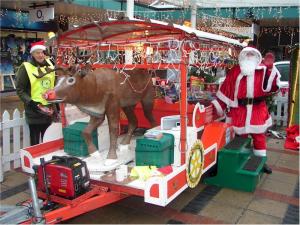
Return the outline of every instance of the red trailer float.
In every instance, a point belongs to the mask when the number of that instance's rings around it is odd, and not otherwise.
[[[47,197],[45,193],[39,191],[39,197],[43,199],[58,203],[58,208],[42,213],[46,223],[57,223],[117,201],[131,195],[144,197],[145,202],[165,206],[174,199],[188,187],[195,187],[204,173],[216,164],[217,152],[227,143],[233,139],[234,133],[232,127],[228,124],[216,121],[211,104],[188,104],[187,100],[188,94],[187,85],[188,79],[187,75],[189,66],[194,66],[200,69],[206,69],[212,67],[226,67],[226,57],[236,57],[242,46],[239,41],[193,29],[188,27],[152,20],[148,21],[136,20],[116,20],[89,24],[62,34],[56,41],[57,46],[57,62],[65,67],[73,61],[72,53],[87,52],[94,68],[110,68],[118,70],[122,74],[126,74],[126,69],[141,68],[152,70],[165,69],[180,70],[178,86],[180,85],[179,102],[172,104],[168,104],[162,99],[155,99],[154,115],[158,123],[164,116],[179,115],[180,121],[175,129],[164,130],[160,127],[152,128],[174,135],[174,161],[167,169],[163,175],[151,177],[145,180],[137,179],[128,179],[118,182],[113,171],[108,175],[99,173],[91,174],[91,190],[77,198],[72,200],[52,195]],[[64,155],[64,139],[60,139],[26,148],[21,150],[21,157],[22,167],[25,172],[33,173],[32,166],[39,163],[40,157],[49,158],[53,155]],[[140,108],[139,104],[135,110],[138,116],[138,126],[148,128],[149,125],[140,113]],[[219,61],[208,60],[212,54],[219,56]],[[168,60],[167,53],[175,54],[175,58]],[[122,125],[126,124],[126,118],[122,117],[120,123]]]

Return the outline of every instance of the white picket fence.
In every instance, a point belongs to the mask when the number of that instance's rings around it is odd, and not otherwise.
[[[25,116],[24,112],[20,113],[19,109],[15,109],[12,118],[8,112],[4,111],[0,125],[1,139],[0,169],[0,182],[4,181],[3,180],[3,173],[12,169],[18,168],[21,166],[20,161],[20,157],[19,150],[30,145],[29,128],[25,120]]]
[[[29,132],[29,128],[25,120],[25,116],[24,112],[20,113],[18,109],[15,109],[12,118],[8,112],[4,111],[0,125],[0,131],[2,134],[1,141],[0,168],[0,182],[4,181],[3,180],[3,173],[12,169],[19,168],[20,166],[20,159],[19,150],[25,147],[29,146],[30,142]],[[279,126],[287,126],[288,100],[288,92],[283,93],[281,92],[275,97],[275,103],[277,106],[276,111],[271,114],[272,116],[273,122]],[[71,116],[67,116],[71,118],[71,121],[75,114],[77,117],[83,115],[79,115],[73,113]],[[75,112],[74,107],[69,109],[69,111]],[[65,112],[68,114],[68,111]]]
[[[274,104],[276,105],[276,109],[274,113],[273,111],[271,114],[274,125],[275,124],[279,126],[287,126],[288,112],[288,91],[284,91],[286,92],[279,92],[274,98]]]
[[[0,163],[0,182],[4,181],[3,180],[3,176],[4,172],[21,167],[19,150],[26,147],[30,145],[29,127],[25,119],[25,112],[20,113],[19,109],[15,109],[13,113],[12,118],[8,111],[4,111],[0,125],[0,130],[1,136],[0,140],[1,144]],[[65,109],[65,115],[68,122],[73,122],[77,120],[86,120],[87,115],[79,111],[75,106],[67,105]],[[97,131],[103,132],[100,135],[106,137],[109,133],[107,127],[107,131],[102,129]],[[104,144],[102,147],[106,148],[108,146]],[[107,120],[106,123],[107,126]]]

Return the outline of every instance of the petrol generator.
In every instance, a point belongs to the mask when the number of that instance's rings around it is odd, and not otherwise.
[[[83,194],[89,190],[90,186],[90,179],[88,170],[85,162],[80,159],[75,157],[63,156],[53,156],[51,160],[46,162],[41,157],[41,164],[35,168],[37,180],[37,189],[49,195],[55,195],[69,199],[73,199]]]

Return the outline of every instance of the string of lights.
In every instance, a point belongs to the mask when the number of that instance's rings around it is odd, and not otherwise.
[[[52,49],[57,53],[57,58],[59,63],[65,65],[69,65],[75,62],[78,52],[80,57],[86,56],[88,62],[94,64],[113,64],[116,69],[118,64],[123,64],[124,68],[131,64],[131,68],[139,64],[145,63],[148,64],[156,63],[161,64],[167,64],[167,68],[178,68],[181,54],[185,58],[189,58],[189,65],[193,65],[201,70],[206,70],[215,67],[230,67],[235,63],[239,51],[230,44],[227,45],[215,43],[211,43],[206,41],[194,41],[186,40],[180,41],[176,39],[170,41],[164,41],[150,42],[144,41],[138,44],[134,44],[130,45],[126,44],[111,44],[103,46],[96,43],[83,45],[77,44],[73,46],[71,43],[60,45],[57,50],[57,46]],[[128,61],[125,59],[128,57],[132,59]]]
[[[197,29],[226,36],[232,38],[237,36],[234,34],[241,33],[241,31],[245,26],[245,25],[238,24],[237,20],[230,18],[221,17],[221,8],[216,8],[211,10],[209,15],[204,9],[198,9],[197,14]],[[153,19],[180,24],[182,24],[190,19],[190,7],[186,7],[179,10],[161,10],[157,11],[153,10],[143,11],[135,11],[134,14],[136,18],[145,19]],[[84,16],[74,16],[56,15],[55,19],[62,25],[71,24],[71,25],[80,26],[91,22],[91,21],[106,21],[111,18],[116,20],[126,13],[119,10],[106,10],[98,13],[88,13]],[[271,16],[277,23],[283,18],[283,14],[291,7],[257,7],[251,11],[251,8],[235,8],[235,15],[247,15],[256,20],[263,19],[266,15]],[[299,27],[294,27],[284,26],[286,27],[277,26],[275,27],[262,28],[260,33],[271,34],[274,36],[278,36],[282,31],[291,36],[295,32],[299,32]],[[17,21],[22,21],[22,18],[26,16],[21,10],[17,10],[16,13]],[[223,14],[232,14],[232,8],[222,9]],[[222,27],[229,27],[233,34],[218,29],[216,29]],[[0,14],[1,17],[6,16],[7,12],[7,9],[1,9]]]

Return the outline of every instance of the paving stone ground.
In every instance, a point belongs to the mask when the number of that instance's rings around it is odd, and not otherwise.
[[[252,193],[238,191],[225,188],[219,188],[201,183],[195,188],[186,190],[166,207],[161,207],[145,203],[142,197],[131,196],[114,204],[103,207],[64,222],[71,224],[116,224],[120,223],[125,224],[144,224],[205,223],[256,224],[273,224],[290,223],[299,224],[299,154],[294,152],[290,152],[283,149],[284,140],[272,139],[268,138],[268,147],[272,148],[268,153],[268,164],[273,168],[273,174],[269,175],[264,175],[258,184],[256,192]],[[14,205],[31,197],[26,183],[29,176],[19,171],[11,171],[4,174],[4,181],[0,186],[1,191],[0,200],[1,205],[7,204]]]

